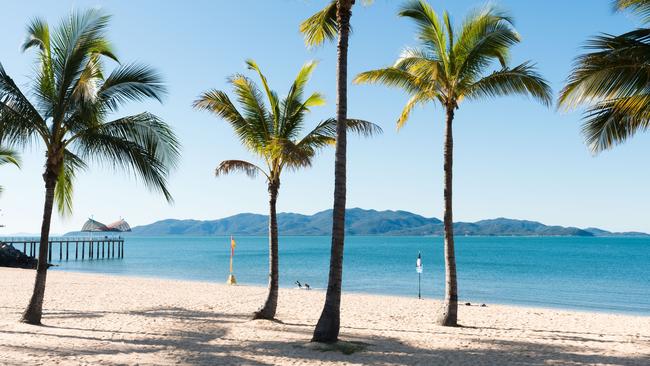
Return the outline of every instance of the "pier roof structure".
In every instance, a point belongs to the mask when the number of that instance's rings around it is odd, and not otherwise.
[[[123,218],[117,221],[108,225],[106,225],[98,221],[89,218],[82,227],[81,231],[86,232],[130,232],[131,228],[127,222]]]

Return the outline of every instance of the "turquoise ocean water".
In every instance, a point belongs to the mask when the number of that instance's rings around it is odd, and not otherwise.
[[[517,237],[456,237],[460,300],[475,303],[501,303],[650,315],[650,238]],[[425,298],[442,298],[444,287],[444,271],[442,237],[406,237],[350,236],[346,238],[344,265],[344,291],[412,296],[417,296],[417,277],[415,262],[418,251],[422,252],[424,271],[422,275],[422,293]],[[229,237],[140,237],[126,236],[125,259],[58,261],[58,246],[54,248],[53,263],[58,265],[55,270],[221,282],[227,279],[230,248]],[[293,287],[296,279],[317,289],[326,288],[329,260],[330,237],[280,237],[280,281],[282,287]],[[267,283],[268,253],[266,237],[236,237],[237,245],[234,263],[238,283],[262,285]]]

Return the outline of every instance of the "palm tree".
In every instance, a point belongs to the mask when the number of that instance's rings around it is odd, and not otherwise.
[[[17,153],[13,150],[0,146],[0,165],[11,164],[15,165],[16,167],[20,167],[20,160]],[[0,188],[0,193],[2,193],[3,189],[1,185]]]
[[[453,122],[455,112],[463,100],[475,100],[515,94],[529,95],[546,105],[551,105],[551,91],[548,85],[529,62],[512,67],[508,66],[509,48],[520,41],[520,37],[513,28],[511,17],[490,7],[470,14],[459,28],[455,29],[446,11],[441,19],[426,1],[408,1],[399,12],[400,16],[412,19],[417,25],[417,35],[422,46],[406,49],[393,66],[359,74],[354,81],[358,83],[379,83],[403,89],[411,96],[397,121],[398,130],[406,123],[414,106],[430,102],[437,102],[444,108],[446,115],[444,150],[444,247],[446,283],[444,308],[438,321],[441,325],[456,326],[458,301],[452,210]],[[492,72],[488,72],[497,62],[500,66]]]
[[[322,95],[316,92],[303,100],[305,87],[316,65],[316,62],[308,62],[301,68],[286,97],[280,100],[277,93],[269,88],[267,80],[254,60],[246,60],[248,69],[255,71],[260,79],[264,90],[263,94],[255,83],[245,75],[236,74],[228,79],[241,107],[241,112],[235,106],[225,92],[218,90],[211,90],[204,93],[194,103],[195,108],[210,111],[230,123],[244,146],[265,162],[266,169],[252,163],[240,160],[226,160],[221,162],[215,171],[216,177],[234,172],[242,172],[253,178],[261,173],[266,177],[269,200],[269,278],[267,299],[262,307],[252,315],[254,319],[274,319],[277,310],[279,278],[278,261],[278,233],[276,207],[281,174],[284,169],[296,170],[311,166],[313,158],[318,150],[334,143],[336,120],[328,119],[317,124],[315,128],[301,138],[299,137],[304,127],[305,118],[311,107],[323,105],[325,101]],[[369,122],[358,120],[348,120],[348,128],[363,135],[370,135],[376,132],[378,128]],[[264,93],[268,102],[268,106],[264,103]]]
[[[338,34],[337,55],[337,92],[335,166],[335,177],[331,252],[328,284],[325,303],[311,341],[332,343],[337,341],[340,327],[340,310],[344,243],[345,225],[346,187],[346,160],[347,138],[346,130],[347,110],[347,71],[348,41],[350,30],[351,9],[356,0],[331,0],[326,7],[301,23],[300,30],[305,36],[305,41],[308,46],[314,46],[322,44],[326,40],[333,40]]]
[[[588,105],[584,118],[582,129],[587,144],[594,153],[609,149],[633,136],[637,132],[650,128],[650,95],[647,90],[650,80],[647,66],[650,62],[650,28],[641,28],[619,35],[602,34],[589,40],[586,47],[590,52],[578,57],[567,83],[559,96],[559,104],[568,110],[582,105]],[[641,16],[646,24],[650,22],[650,0],[617,0],[616,5],[618,10],[629,9]]]
[[[31,324],[40,324],[46,280],[48,241],[52,210],[55,201],[61,214],[71,213],[72,192],[75,175],[86,168],[89,160],[134,173],[150,188],[161,192],[167,200],[172,201],[166,183],[170,169],[175,166],[179,156],[179,144],[170,127],[155,115],[144,113],[108,120],[126,102],[153,98],[160,101],[165,89],[158,74],[149,67],[135,64],[118,65],[105,78],[104,59],[117,60],[111,44],[105,36],[110,17],[95,9],[83,12],[74,12],[58,26],[52,35],[46,21],[35,19],[29,24],[27,38],[23,46],[24,51],[35,47],[38,52],[38,65],[32,90],[34,101],[30,101],[0,65],[0,136],[11,144],[26,144],[39,140],[45,148],[44,180],[45,194],[37,271],[33,294],[29,304],[22,316],[22,321]]]

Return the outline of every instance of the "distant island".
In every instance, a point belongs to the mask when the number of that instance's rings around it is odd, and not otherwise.
[[[354,208],[346,210],[346,226],[348,235],[430,236],[439,236],[443,234],[443,222],[436,218],[428,218],[406,211],[382,211]],[[155,222],[151,224],[133,227],[131,235],[140,236],[186,235],[191,236],[228,235],[268,235],[268,219],[266,215],[244,213],[216,220],[189,220],[168,219]],[[573,227],[549,226],[533,221],[498,218],[473,222],[458,222],[454,224],[455,234],[462,236],[577,236],[581,237],[650,236],[649,234],[638,232],[611,232],[595,228],[582,229]],[[293,213],[278,213],[279,230],[281,235],[305,235],[314,236],[331,234],[331,209],[311,215],[305,215]],[[67,233],[71,235],[79,233]]]

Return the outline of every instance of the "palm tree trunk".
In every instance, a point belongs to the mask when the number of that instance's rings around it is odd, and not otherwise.
[[[42,316],[42,308],[46,283],[47,272],[48,266],[47,259],[51,218],[53,208],[54,196],[54,192],[56,184],[56,175],[49,173],[53,169],[46,169],[46,173],[43,175],[45,182],[45,188],[46,188],[44,208],[41,231],[37,269],[33,293],[28,306],[22,316],[21,321],[25,323],[36,325],[40,325]]]
[[[444,326],[457,326],[457,315],[458,305],[457,284],[454,240],[452,206],[452,179],[453,157],[453,139],[452,126],[454,115],[454,106],[448,106],[445,136],[444,155],[444,171],[445,175],[444,192],[445,209],[444,214],[444,244],[445,272],[446,278],[444,307],[438,323]]]
[[[270,195],[269,208],[270,209],[269,216],[269,275],[268,296],[262,308],[254,313],[253,319],[266,319],[270,320],[274,319],[276,313],[278,298],[279,276],[279,268],[278,263],[279,259],[278,250],[278,233],[276,207],[277,197],[280,183],[278,179],[277,181],[269,182],[268,189]]]
[[[337,48],[338,53],[337,68],[337,132],[335,158],[335,179],[332,236],[330,265],[325,304],[315,329],[312,340],[314,342],[334,343],[338,340],[340,325],[340,309],[343,263],[345,224],[346,185],[347,103],[347,63],[349,28],[352,4],[355,0],[339,0],[337,6],[337,19],[339,26],[339,36]]]

